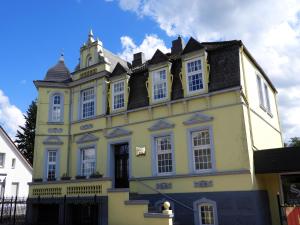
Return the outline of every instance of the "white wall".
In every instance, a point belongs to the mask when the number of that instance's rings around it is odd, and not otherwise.
[[[12,183],[15,182],[19,183],[18,193],[18,197],[27,197],[28,195],[29,187],[27,183],[32,181],[32,170],[24,160],[20,154],[20,153],[16,152],[17,150],[0,128],[0,153],[5,153],[5,158],[4,167],[0,169],[0,175],[1,183],[6,178],[4,197],[11,197],[15,194],[12,193]],[[12,168],[12,159],[15,158],[16,160],[15,164],[15,168]]]

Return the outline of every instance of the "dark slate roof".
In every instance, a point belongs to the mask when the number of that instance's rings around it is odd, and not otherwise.
[[[158,49],[157,49],[153,56],[149,62],[150,66],[152,64],[157,64],[163,62],[165,62],[169,60],[168,56],[166,55]]]
[[[128,103],[128,110],[141,107],[147,106],[149,105],[149,101],[148,94],[146,86],[146,82],[148,79],[148,72],[145,68],[144,70],[141,69],[136,72],[132,73],[129,80],[129,85],[130,89]]]
[[[240,68],[239,45],[235,44],[236,45],[232,45],[225,47],[215,46],[214,49],[210,46],[210,50],[207,57],[210,68],[210,72],[209,83],[208,87],[210,92],[233,87],[241,85],[240,76]]]
[[[286,148],[281,148],[262,150],[254,151],[254,159],[255,173],[259,174],[270,173],[294,172],[299,172],[300,170],[300,165],[299,161],[300,157],[300,147],[284,147]]]
[[[191,52],[199,50],[204,48],[204,46],[199,42],[192,37],[191,37],[185,47],[182,52],[183,55]]]
[[[118,62],[110,76],[110,77],[117,76],[121,75],[125,73],[129,73],[129,69],[123,66]]]
[[[66,81],[70,79],[70,74],[69,70],[64,63],[63,57],[61,57],[58,63],[53,67],[48,70],[46,74],[44,79],[45,81],[60,82]]]

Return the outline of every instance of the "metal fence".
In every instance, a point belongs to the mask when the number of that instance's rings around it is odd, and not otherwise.
[[[26,198],[10,197],[12,198],[4,198],[0,199],[0,224],[7,225],[18,225],[25,224],[26,212]]]

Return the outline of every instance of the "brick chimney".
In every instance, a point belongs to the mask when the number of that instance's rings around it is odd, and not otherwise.
[[[184,42],[182,38],[181,39],[181,35],[180,37],[179,35],[177,39],[172,41],[171,54],[178,54],[182,52],[184,46]]]

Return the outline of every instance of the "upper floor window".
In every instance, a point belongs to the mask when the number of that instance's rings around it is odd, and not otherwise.
[[[195,131],[191,132],[191,136],[192,140],[191,140],[193,164],[193,168],[195,172],[199,172],[213,169],[213,152],[210,134],[210,130],[208,129],[202,129],[204,130]]]
[[[160,70],[152,72],[152,86],[153,100],[155,101],[162,100],[167,98],[167,79],[166,70],[164,69],[162,70]]]
[[[5,153],[0,153],[0,168],[4,168],[5,162]]]
[[[95,148],[83,148],[85,149],[81,149],[80,156],[81,154],[80,162],[81,160],[80,168],[80,172],[82,176],[89,176],[95,172],[96,167],[96,163]]]
[[[55,150],[49,150],[47,155],[47,180],[55,180],[57,175],[56,173],[57,165],[56,166],[57,160],[57,151]]]
[[[82,102],[81,101],[82,107],[81,106],[82,111],[82,117],[83,119],[87,118],[92,117],[95,115],[95,103],[94,88],[91,88],[84,90],[81,92],[81,96]]]
[[[118,81],[120,82],[113,83],[112,86],[112,102],[113,110],[116,110],[124,108],[125,104],[125,81]]]
[[[11,168],[14,169],[16,164],[16,159],[14,158],[12,158],[12,161]]]
[[[155,140],[156,149],[157,153],[156,158],[157,156],[157,172],[159,175],[164,174],[172,173],[173,170],[172,153],[171,137],[169,134],[168,136],[156,137]]]
[[[63,122],[63,110],[64,102],[63,104],[64,99],[63,98],[63,94],[59,93],[55,93],[51,95],[50,94],[49,105],[49,122]]]
[[[257,76],[257,83],[259,99],[260,106],[269,113],[271,113],[271,109],[269,96],[269,92],[267,84],[265,82],[264,83],[262,79],[258,74]]]
[[[53,100],[52,105],[52,122],[57,122],[61,121],[61,96],[59,95],[54,95],[52,99]]]
[[[187,87],[188,93],[192,93],[197,92],[203,89],[204,87],[203,75],[201,59],[199,58],[195,59],[194,59],[187,61],[186,65],[187,77]]]

